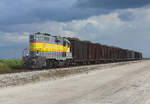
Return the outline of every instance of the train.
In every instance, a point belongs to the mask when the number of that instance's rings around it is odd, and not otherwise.
[[[38,33],[34,33],[29,36],[29,50],[24,48],[22,58],[24,66],[24,67],[29,68],[35,69],[40,68],[40,69],[43,68],[62,67],[67,66],[84,65],[95,64],[106,63],[117,62],[126,61],[141,60],[142,58],[142,53],[140,52],[135,51],[112,46],[103,45],[99,43],[94,43],[90,41],[82,40],[75,38],[68,37],[54,36],[50,34],[37,32]]]

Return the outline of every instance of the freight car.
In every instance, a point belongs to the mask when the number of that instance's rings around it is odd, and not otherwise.
[[[128,61],[134,60],[138,60],[142,59],[142,53],[130,50],[124,49],[118,47],[102,45],[98,43],[93,43],[89,41],[82,41],[76,38],[69,38],[57,36],[53,36],[49,34],[45,33],[41,33],[40,32],[30,35],[29,40],[29,52],[26,54],[25,54],[27,50],[25,49],[24,49],[22,58],[24,63],[24,66],[30,68],[43,68],[67,66],[73,65],[94,64],[113,62]]]

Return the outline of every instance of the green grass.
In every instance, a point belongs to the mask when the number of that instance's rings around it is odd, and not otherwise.
[[[150,60],[150,58],[143,58],[143,60]]]
[[[16,69],[22,69],[23,68],[22,61],[21,59],[0,59],[0,71],[10,71]]]

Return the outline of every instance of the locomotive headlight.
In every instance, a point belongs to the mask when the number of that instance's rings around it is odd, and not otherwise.
[[[36,54],[36,56],[39,56],[39,51],[37,51]]]
[[[29,54],[26,54],[26,56],[29,56]]]
[[[70,48],[67,48],[67,52],[70,52]]]

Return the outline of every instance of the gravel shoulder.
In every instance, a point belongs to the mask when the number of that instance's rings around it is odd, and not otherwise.
[[[34,71],[28,72],[12,73],[4,74],[0,74],[0,88],[10,87],[11,86],[24,85],[30,83],[35,83],[40,81],[49,80],[54,80],[69,76],[72,76],[78,74],[84,74],[82,73],[86,74],[92,71],[97,70],[103,70],[105,69],[114,67],[120,65],[118,66],[128,64],[142,62],[140,61],[133,61],[131,62],[126,62],[112,63],[104,64],[94,65],[84,66],[74,67],[64,68],[52,69],[46,70]]]
[[[150,79],[149,81],[150,75],[150,61],[137,61],[139,62],[121,63],[117,65],[111,64],[105,66],[105,65],[101,67],[96,65],[97,66],[89,66],[91,67],[95,67],[95,71],[92,71],[85,74],[80,74],[62,78],[57,80],[46,80],[35,83],[25,84],[27,85],[7,88],[1,88],[0,91],[0,102],[3,104],[150,104]]]

